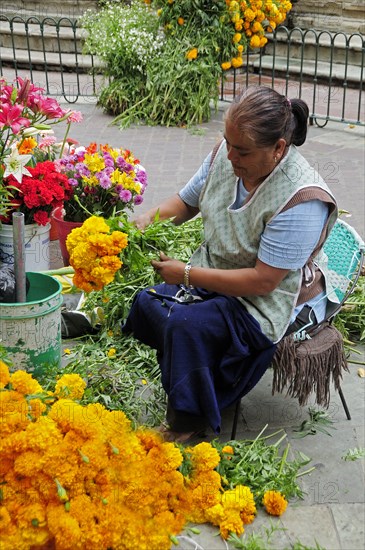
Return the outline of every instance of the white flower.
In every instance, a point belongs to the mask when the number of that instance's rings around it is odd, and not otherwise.
[[[29,162],[33,155],[20,155],[17,148],[14,147],[10,155],[6,156],[3,160],[6,168],[3,177],[5,178],[11,175],[13,175],[16,180],[21,183],[23,174],[24,175],[32,176],[25,166]]]

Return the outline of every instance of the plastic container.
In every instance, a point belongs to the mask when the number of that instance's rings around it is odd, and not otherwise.
[[[69,266],[69,254],[67,250],[66,244],[66,240],[68,235],[73,229],[81,226],[83,222],[77,222],[65,221],[63,218],[63,211],[62,207],[58,207],[52,212],[52,217],[57,228],[57,232],[62,256],[63,260],[64,266]]]
[[[25,250],[25,270],[30,272],[41,271],[45,271],[50,269],[50,223],[45,226],[40,226],[36,224],[29,224],[24,226]],[[0,263],[7,264],[14,264],[13,234],[13,225],[2,224],[0,228]]]
[[[27,273],[30,284],[25,303],[0,303],[0,331],[2,342],[13,364],[13,370],[24,370],[35,373],[48,365],[57,366],[61,365],[61,309],[63,298],[61,293],[62,287],[60,283],[49,275],[38,273]]]

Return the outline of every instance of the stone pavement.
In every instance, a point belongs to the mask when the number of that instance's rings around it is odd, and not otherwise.
[[[353,419],[347,420],[337,395],[333,392],[329,412],[335,427],[330,436],[322,434],[295,439],[293,430],[308,418],[308,405],[301,409],[295,400],[281,395],[271,396],[271,371],[267,372],[261,381],[243,400],[237,435],[237,439],[254,438],[266,424],[266,434],[272,433],[281,427],[285,433],[285,440],[281,445],[290,445],[290,454],[300,451],[311,457],[315,470],[299,479],[305,494],[304,499],[291,502],[280,520],[271,520],[261,510],[252,525],[246,527],[246,534],[255,533],[276,523],[284,529],[275,533],[265,547],[277,550],[292,548],[298,540],[307,548],[319,547],[328,550],[363,550],[365,546],[364,523],[364,459],[345,462],[342,458],[349,449],[364,447],[364,381],[357,375],[357,366],[350,363],[350,372],[344,376],[343,387]],[[191,129],[137,126],[121,131],[111,124],[112,118],[104,114],[92,103],[77,104],[73,107],[84,113],[84,123],[73,125],[71,136],[84,145],[94,141],[131,149],[147,170],[149,182],[145,195],[145,202],[137,208],[140,213],[175,192],[191,177],[209,151],[222,135],[223,128],[222,115],[223,104],[211,121]],[[329,122],[325,128],[310,127],[307,142],[300,148],[311,164],[315,166],[330,186],[338,200],[340,207],[352,215],[346,220],[364,237],[365,232],[364,153],[364,128]],[[199,535],[193,535],[194,539],[184,536],[180,538],[180,549],[216,550],[233,548],[216,536],[217,530],[204,524]],[[224,417],[222,438],[229,440],[232,416],[231,411]],[[56,240],[54,244],[54,265],[62,266]],[[357,360],[364,360],[364,347],[356,346],[361,354],[352,356]]]

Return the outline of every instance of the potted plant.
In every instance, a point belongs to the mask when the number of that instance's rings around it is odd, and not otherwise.
[[[65,243],[67,236],[72,229],[79,226],[92,215],[110,218],[127,209],[133,211],[134,207],[143,202],[143,194],[147,185],[147,175],[140,163],[134,156],[130,150],[92,143],[87,147],[79,147],[71,149],[70,154],[64,156],[57,162],[62,174],[67,176],[70,187],[70,192],[62,207],[55,209],[53,216],[56,222],[63,260],[65,265],[69,265],[69,257]]]
[[[66,138],[71,123],[82,120],[81,113],[62,109],[56,100],[45,96],[44,90],[33,85],[29,80],[18,77],[14,84],[8,84],[4,79],[0,79],[0,187],[2,200],[0,210],[0,262],[9,264],[13,263],[12,213],[15,211],[25,213],[26,267],[27,271],[37,271],[49,268],[49,256],[48,249],[50,225],[50,215],[53,209],[67,199],[71,188],[66,176],[62,174],[55,163],[46,152],[39,149],[39,138],[43,132],[49,132],[55,124],[66,121],[67,125]],[[60,148],[61,155],[65,144],[65,138]]]

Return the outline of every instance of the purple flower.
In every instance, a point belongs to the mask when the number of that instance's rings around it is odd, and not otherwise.
[[[77,163],[75,167],[76,171],[82,176],[90,177],[90,170],[82,163]]]
[[[121,201],[126,203],[130,202],[132,198],[132,193],[128,190],[124,189],[119,192],[119,196]]]
[[[138,205],[142,203],[144,199],[143,198],[141,195],[136,195],[133,200],[135,205]]]
[[[78,181],[77,180],[73,178],[69,178],[68,180],[70,185],[74,187],[76,187],[78,185]]]
[[[127,164],[128,164],[123,157],[119,157],[116,159],[116,163],[119,168],[123,171],[125,171]]]
[[[113,173],[114,169],[113,167],[109,166],[108,166],[102,171],[105,175],[109,176]]]
[[[101,174],[101,175],[102,176],[98,177],[100,184],[100,186],[104,189],[109,189],[112,185],[112,183],[109,177],[105,174]]]
[[[105,166],[110,167],[114,167],[114,160],[112,156],[108,153],[106,151],[103,155],[104,160],[105,164]]]
[[[142,184],[146,187],[147,183],[147,175],[144,169],[139,165],[138,165],[134,168],[136,168],[136,180]]]

